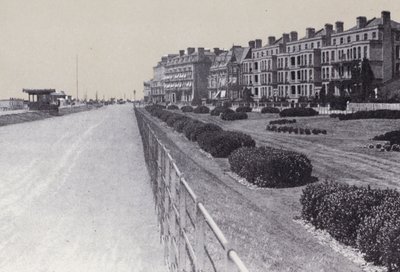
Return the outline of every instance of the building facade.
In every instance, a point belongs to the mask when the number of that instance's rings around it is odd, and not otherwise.
[[[153,101],[151,99],[150,93],[151,95],[151,90],[150,85],[151,87],[151,81],[147,81],[143,82],[143,88],[144,100],[145,102],[149,102]]]
[[[215,57],[210,69],[208,80],[208,98],[214,100],[239,100],[242,87],[240,78],[241,76],[241,68],[242,60],[249,50],[249,48],[244,48],[240,46],[233,46],[230,50],[226,51],[221,50],[218,48],[214,48]]]
[[[380,18],[373,18],[369,20],[365,17],[358,17],[355,26],[345,31],[343,23],[339,21],[335,23],[335,30],[332,24],[326,24],[324,28],[316,31],[313,27],[307,28],[305,37],[298,39],[298,32],[293,31],[289,34],[283,34],[279,40],[275,40],[275,37],[268,37],[268,42],[265,46],[261,45],[261,39],[250,42],[253,47],[251,61],[249,59],[242,67],[242,76],[244,84],[251,90],[255,100],[258,101],[262,99],[273,100],[285,99],[290,101],[309,100],[320,97],[321,89],[326,95],[330,90],[334,95],[349,94],[353,88],[352,73],[355,66],[361,68],[362,59],[368,60],[374,75],[374,80],[373,84],[379,91],[384,92],[394,88],[400,89],[400,24],[390,19],[390,12],[383,11]]]
[[[166,96],[166,100],[172,103],[190,103],[194,99],[199,100],[207,97],[207,78],[209,74],[211,65],[215,58],[215,54],[209,50],[205,50],[204,48],[200,47],[195,50],[195,48],[190,47],[185,50],[180,50],[177,56],[168,60],[166,64],[166,69],[164,79],[164,87]]]

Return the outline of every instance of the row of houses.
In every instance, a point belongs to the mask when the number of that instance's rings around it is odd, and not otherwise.
[[[144,82],[144,92],[146,101],[161,102],[183,103],[198,99],[207,99],[216,100],[223,99],[238,100],[242,99],[244,90],[250,90],[255,101],[263,99],[276,100],[284,99],[297,102],[300,98],[311,99],[318,98],[323,91],[326,95],[328,90],[337,95],[351,92],[352,84],[352,72],[355,67],[361,67],[362,60],[368,60],[370,66],[373,73],[373,84],[379,92],[388,92],[395,89],[400,89],[400,23],[391,20],[391,14],[387,11],[382,11],[381,16],[369,19],[363,16],[357,17],[355,25],[345,30],[343,22],[337,21],[334,25],[326,24],[322,29],[307,28],[304,37],[300,38],[297,31],[286,32],[280,37],[268,36],[265,45],[261,38],[250,41],[246,47],[234,46],[228,50],[197,48],[190,47],[185,50],[180,50],[178,54],[170,54],[162,57],[160,62],[153,68],[154,76],[150,81]]]

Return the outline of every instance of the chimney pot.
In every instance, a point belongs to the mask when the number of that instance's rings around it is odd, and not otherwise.
[[[390,25],[391,19],[391,15],[389,11],[382,11],[381,14],[382,19],[382,23],[385,25]]]
[[[340,21],[338,21],[335,23],[336,33],[342,33],[344,30],[344,23]]]
[[[252,41],[248,41],[250,42],[248,43],[250,48],[253,48],[251,49],[255,48],[255,42],[253,39]]]
[[[282,36],[282,40],[284,44],[285,44],[290,41],[290,35],[286,33],[283,33]]]
[[[290,41],[297,41],[298,39],[298,33],[296,31],[292,31],[291,33],[290,31]]]
[[[255,42],[255,48],[261,48],[262,46],[262,40],[260,39],[256,39]]]
[[[268,44],[271,45],[274,43],[275,43],[276,39],[275,36],[269,36],[268,39]]]
[[[357,16],[357,28],[364,28],[366,26],[367,22],[367,18],[363,16],[359,16],[358,18]]]
[[[195,52],[195,48],[192,47],[188,47],[187,50],[188,55],[190,55],[194,53]]]
[[[185,52],[185,50],[180,50],[179,53],[180,56],[183,56]]]
[[[313,38],[315,35],[315,28],[308,27],[310,28],[306,28],[306,38]]]

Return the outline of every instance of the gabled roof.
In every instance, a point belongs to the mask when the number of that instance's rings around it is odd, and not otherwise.
[[[382,18],[377,18],[375,17],[367,21],[367,23],[365,27],[362,28],[365,28],[372,27],[382,25],[383,23]],[[400,23],[396,22],[392,20],[391,21],[391,27],[400,30]],[[343,32],[355,31],[353,30],[361,29],[356,26],[350,28]]]

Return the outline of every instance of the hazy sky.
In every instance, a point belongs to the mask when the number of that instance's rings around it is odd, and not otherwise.
[[[333,23],[338,20],[344,21],[346,28],[353,26],[357,16],[379,17],[382,10],[390,10],[393,20],[400,21],[400,9],[399,0],[258,0],[121,0],[0,0],[0,98],[17,97],[27,98],[22,92],[22,88],[55,88],[76,96],[76,79],[75,75],[76,55],[79,55],[79,96],[94,97],[97,90],[99,98],[122,97],[131,98],[135,89],[138,98],[142,97],[143,81],[152,78],[152,68],[163,54],[175,53],[188,47],[229,48],[232,44],[247,45],[248,41],[257,38],[263,39],[263,45],[269,35],[280,37],[283,32],[298,31],[300,37],[304,36],[306,27],[322,28],[325,23]]]

